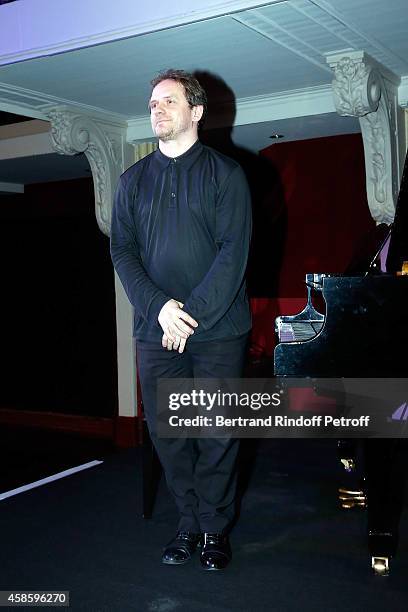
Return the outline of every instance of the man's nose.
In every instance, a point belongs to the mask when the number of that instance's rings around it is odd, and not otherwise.
[[[161,103],[157,103],[154,109],[155,115],[158,115],[163,113],[164,108],[162,104]]]

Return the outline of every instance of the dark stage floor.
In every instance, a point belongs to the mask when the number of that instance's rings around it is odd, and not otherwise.
[[[48,434],[25,430],[20,434],[10,427],[2,444],[3,491],[94,459],[104,459],[103,464],[1,501],[1,553],[0,590],[70,590],[71,610],[122,612],[130,610],[145,612],[268,611],[381,611],[406,612],[408,608],[408,515],[406,506],[403,513],[398,556],[391,561],[391,575],[384,579],[372,575],[365,540],[365,516],[363,511],[340,511],[336,497],[339,472],[334,440],[265,440],[260,443],[250,442],[243,457],[243,466],[253,466],[242,501],[240,518],[231,536],[234,554],[233,563],[223,572],[205,572],[200,568],[198,556],[185,566],[171,567],[160,564],[161,547],[172,537],[177,520],[175,508],[161,482],[153,518],[147,522],[141,518],[141,498],[140,449],[117,452],[104,443],[61,434]]]

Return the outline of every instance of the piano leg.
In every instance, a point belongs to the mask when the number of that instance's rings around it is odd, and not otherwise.
[[[364,440],[366,479],[367,479],[368,515],[368,545],[371,558],[371,565],[375,574],[383,576],[389,574],[389,563],[391,558],[395,556],[397,549],[399,520],[402,509],[406,476],[405,471],[406,466],[407,444],[405,439],[370,439]]]

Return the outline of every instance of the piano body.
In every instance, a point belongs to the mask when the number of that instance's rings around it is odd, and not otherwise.
[[[400,273],[408,257],[408,159],[407,155],[393,224],[387,238],[380,245],[364,273],[344,275],[306,274],[307,305],[301,313],[291,316],[281,316],[276,319],[275,328],[279,341],[274,351],[274,372],[276,376],[323,378],[359,377],[406,378],[408,373],[406,354],[408,343],[408,276]],[[406,447],[406,440],[378,439],[363,440],[364,463],[368,505],[368,534],[373,570],[380,575],[388,573],[389,558],[395,553],[399,518],[405,477],[402,460]],[[377,263],[380,252],[386,242],[388,247],[385,272],[381,271]],[[313,297],[316,293],[324,299],[325,314],[318,312],[313,304]],[[341,460],[348,471],[355,469],[352,452]],[[353,451],[353,441],[339,441],[339,450]],[[363,505],[365,491],[355,491],[358,505]],[[343,507],[352,507],[352,503],[344,502]]]
[[[326,304],[326,313],[317,318],[310,303],[300,315],[277,317],[276,330],[281,343],[276,346],[274,355],[275,375],[310,377],[403,377],[407,374],[407,361],[402,357],[408,345],[408,276],[398,276],[391,274],[378,274],[362,277],[316,274],[307,274],[306,284],[309,289],[321,292]],[[309,319],[304,315],[312,315]]]

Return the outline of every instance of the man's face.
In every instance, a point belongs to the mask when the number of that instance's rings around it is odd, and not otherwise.
[[[186,98],[184,87],[179,83],[171,79],[167,79],[159,83],[153,90],[149,104],[152,128],[155,134],[161,141],[166,142],[170,140],[176,140],[178,136],[191,131],[192,133],[196,132],[199,118],[201,117],[202,111],[200,106],[190,108]]]

